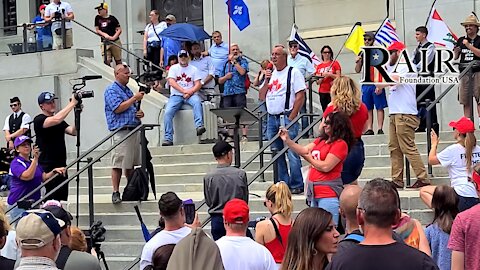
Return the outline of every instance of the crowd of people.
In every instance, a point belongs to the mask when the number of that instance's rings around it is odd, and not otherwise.
[[[288,41],[288,49],[282,44],[273,46],[269,60],[262,61],[261,69],[253,82],[259,89],[258,99],[264,103],[266,140],[279,135],[272,145],[272,150],[289,149],[278,160],[278,176],[266,191],[264,205],[272,217],[256,223],[254,235],[250,230],[249,188],[245,171],[232,166],[233,148],[227,141],[219,141],[211,148],[218,166],[204,176],[204,193],[211,224],[212,240],[202,231],[198,215],[187,225],[185,203],[173,192],[164,193],[157,204],[164,225],[145,245],[141,254],[140,269],[192,269],[201,264],[206,269],[268,269],[296,270],[321,269],[479,269],[480,248],[470,239],[479,234],[480,148],[476,145],[475,124],[470,117],[472,98],[478,100],[475,68],[468,79],[462,78],[459,90],[459,99],[466,115],[448,125],[454,129],[456,143],[439,152],[437,113],[432,114],[433,126],[428,164],[447,167],[451,186],[431,186],[415,141],[415,133],[425,129],[425,103],[416,99],[428,86],[397,82],[400,77],[416,77],[404,65],[396,65],[406,46],[397,40],[387,48],[390,57],[386,68],[396,82],[359,86],[349,77],[344,75],[331,47],[327,45],[321,48],[322,63],[315,68],[308,59],[298,53],[298,41]],[[30,269],[42,265],[47,269],[75,269],[67,266],[75,261],[90,269],[99,269],[98,261],[86,252],[84,236],[78,229],[71,228],[71,215],[56,201],[47,202],[40,210],[29,210],[18,201],[46,181],[46,191],[50,192],[67,179],[65,134],[76,136],[76,127],[63,121],[78,104],[78,99],[73,95],[66,107],[57,112],[54,93],[42,92],[37,98],[42,113],[33,118],[22,111],[19,97],[10,98],[11,114],[5,120],[4,130],[7,147],[17,153],[11,164],[11,188],[7,202],[10,209],[10,220],[0,214],[1,269],[13,269],[16,260],[19,269]],[[171,13],[162,22],[158,10],[151,10],[149,23],[145,28],[143,51],[145,58],[168,71],[166,76],[170,94],[165,110],[163,146],[174,146],[173,118],[184,103],[193,107],[195,133],[199,136],[206,132],[201,104],[220,92],[220,107],[246,107],[249,82],[249,65],[238,44],[225,44],[219,31],[212,32],[212,45],[207,51],[198,42],[184,43],[158,35],[177,21]],[[127,85],[131,74],[130,66],[121,63],[120,22],[108,12],[108,4],[100,3],[95,21],[96,33],[115,44],[102,49],[107,55],[105,64],[110,65],[113,58],[115,80],[104,92],[105,114],[108,130],[120,130],[113,138],[113,143],[120,141],[139,125],[144,114],[139,105],[145,92],[134,93]],[[362,136],[373,135],[373,109],[377,110],[377,134],[383,134],[384,110],[389,106],[389,146],[391,165],[391,181],[376,179],[370,181],[362,188],[357,185],[365,162],[365,150]],[[140,132],[120,144],[112,154],[112,204],[121,203],[120,182],[123,173],[130,179],[134,167],[140,163]],[[410,188],[420,188],[420,197],[434,213],[434,219],[425,229],[418,220],[401,211],[399,190],[404,188],[404,156],[410,163],[418,179]],[[306,109],[306,81],[315,75],[323,117],[318,129],[320,136],[305,146],[294,141],[300,130],[306,128],[305,121],[293,122]],[[462,23],[467,35],[459,39],[454,54],[464,66],[472,60],[480,60],[480,45],[477,34],[480,24],[475,16],[470,16]],[[428,30],[422,26],[416,28],[415,37],[419,44],[413,55],[413,65],[420,71],[421,48],[427,50],[428,73],[417,76],[433,76],[435,45],[428,41]],[[69,21],[75,17],[69,3],[54,0],[50,5],[40,7],[41,17],[48,23],[56,11]],[[294,218],[292,196],[304,193],[309,205]],[[50,195],[48,199],[67,201],[68,183]],[[55,21],[51,26],[54,49],[61,45],[61,34]],[[360,53],[355,59],[355,72],[362,72],[364,54]],[[368,32],[363,36],[366,47],[373,44],[376,33]],[[308,163],[307,178],[301,174],[302,159]],[[36,133],[36,145],[32,146],[30,127],[31,122]],[[72,45],[70,21],[66,33],[68,47]],[[38,189],[27,199],[38,200],[41,194]],[[473,84],[475,91],[469,96],[466,84]],[[423,98],[435,99],[434,88]],[[7,224],[18,220],[15,232]],[[248,130],[243,129],[243,141],[248,140]],[[336,229],[342,227],[346,233],[342,234]],[[2,251],[14,249],[6,256]]]

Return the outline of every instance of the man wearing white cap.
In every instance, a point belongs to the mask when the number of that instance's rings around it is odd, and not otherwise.
[[[170,67],[167,78],[170,86],[170,97],[166,105],[164,120],[165,132],[162,146],[169,146],[173,145],[173,119],[176,113],[185,102],[193,107],[194,122],[197,136],[201,136],[206,130],[203,124],[203,113],[201,99],[197,92],[200,90],[201,86],[199,72],[194,66],[189,64],[189,55],[187,51],[181,50],[178,54],[179,63]]]
[[[50,212],[44,210],[28,211],[25,216],[20,219],[16,228],[16,239],[18,244],[22,251],[22,256],[20,260],[19,265],[16,269],[21,270],[39,269],[44,270],[57,270],[55,262],[61,247],[60,237],[59,236],[65,223],[61,220],[55,218]]]

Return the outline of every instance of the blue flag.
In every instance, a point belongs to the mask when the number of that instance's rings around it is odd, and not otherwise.
[[[242,0],[228,0],[226,1],[227,7],[228,10],[229,8],[229,15],[230,17],[239,29],[241,31],[245,29],[246,27],[250,25],[249,11],[247,6],[245,2]]]

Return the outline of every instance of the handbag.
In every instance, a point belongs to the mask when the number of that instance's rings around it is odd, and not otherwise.
[[[148,42],[148,46],[151,47],[156,48],[160,48],[161,46],[161,39],[156,31],[155,27],[152,23],[151,25],[155,34],[159,40],[158,41],[154,41]]]

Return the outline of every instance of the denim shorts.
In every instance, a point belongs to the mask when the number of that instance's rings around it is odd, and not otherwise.
[[[364,166],[365,156],[364,144],[360,137],[356,142],[351,148],[343,164],[343,169],[341,175],[342,180],[343,184],[349,184],[358,179],[361,173]]]

